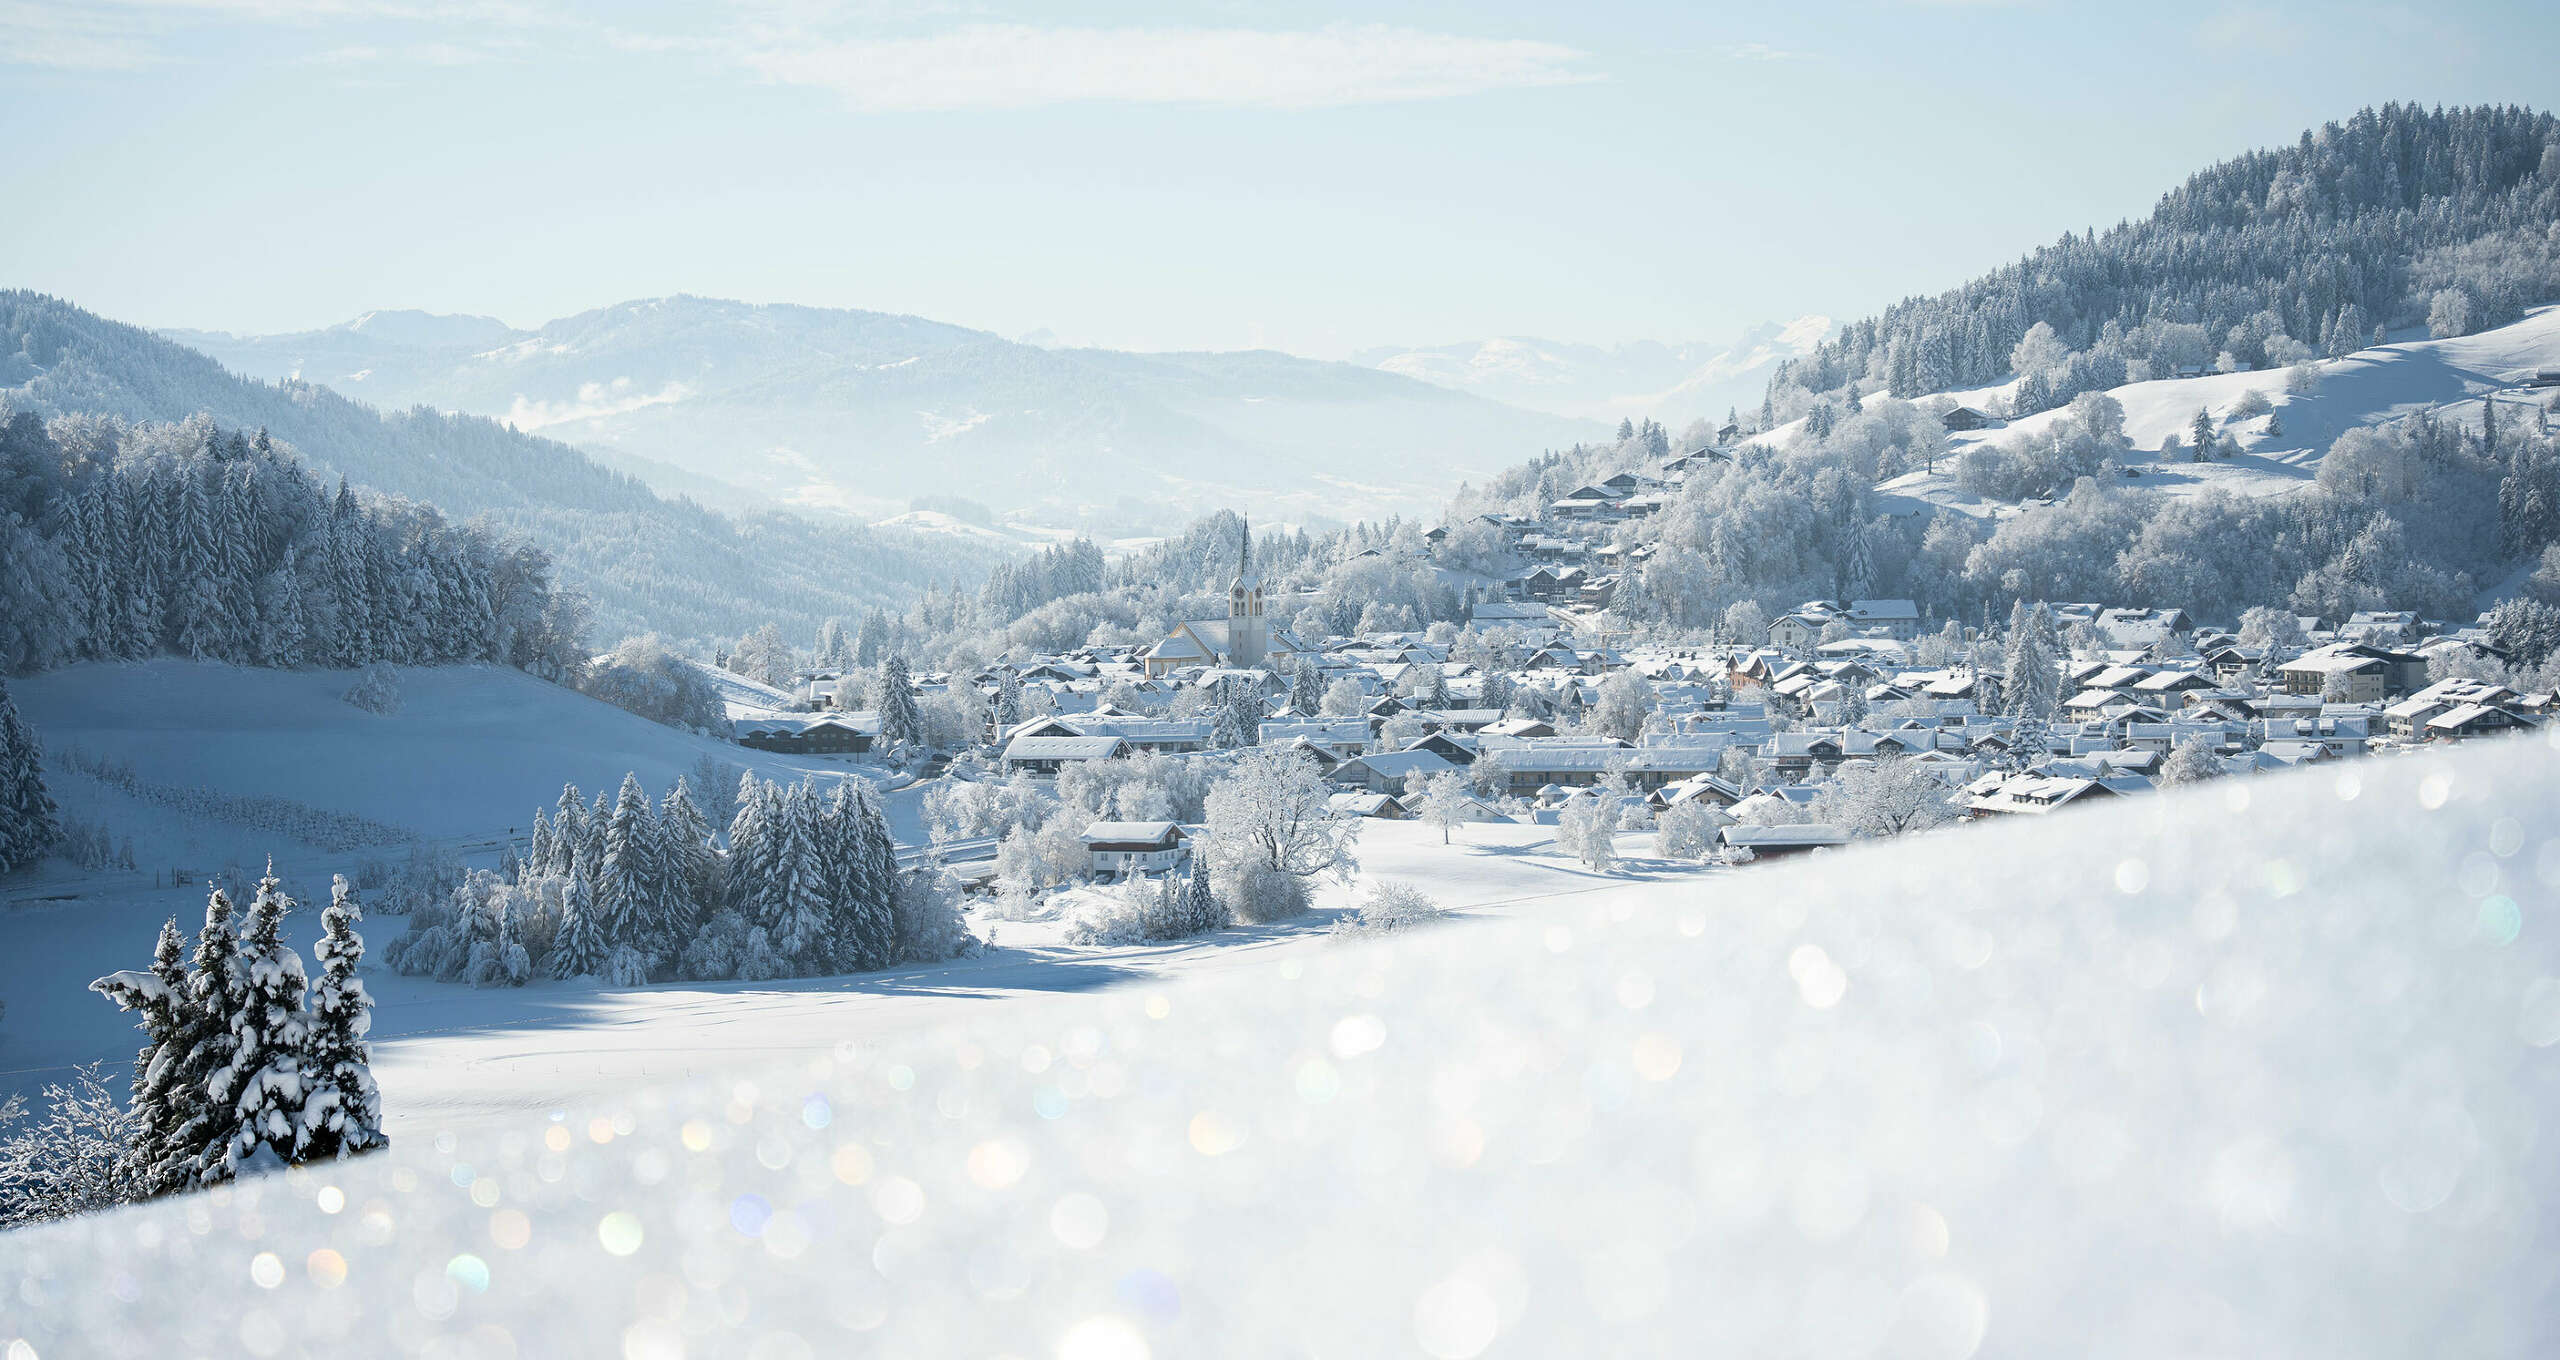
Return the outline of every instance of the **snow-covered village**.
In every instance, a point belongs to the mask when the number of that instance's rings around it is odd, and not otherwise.
[[[0,324],[0,1355],[1204,1356],[2543,1356],[2559,1350],[2560,931],[2560,286],[2560,119],[2530,107],[2548,15],[2456,6],[2421,57],[2286,2],[2257,15],[2055,16],[2051,34],[1922,7],[1861,7],[1859,25],[1638,4],[1567,14],[973,18],[796,8],[632,14],[598,46],[546,0],[502,13],[130,3],[0,15],[0,107],[68,159],[16,168]],[[1991,115],[1939,87],[1882,105],[1895,70],[1975,59],[1992,36],[2184,96],[2171,117],[2089,82],[1980,96],[2021,145],[1997,173],[1955,173],[1873,146],[1878,118],[1954,147]],[[254,176],[204,193],[193,224],[85,232],[126,187],[249,144],[346,208],[274,256]],[[2280,33],[2327,52],[2239,111],[2180,52],[2258,53]],[[292,85],[290,116],[220,82],[179,99],[157,75],[222,62]],[[1828,91],[1787,138],[1733,127],[1717,89],[1803,108],[1801,81]],[[564,167],[525,127],[596,121],[588,163]],[[1483,197],[1487,166],[1518,159],[1556,202]],[[420,212],[359,160],[478,205]]]

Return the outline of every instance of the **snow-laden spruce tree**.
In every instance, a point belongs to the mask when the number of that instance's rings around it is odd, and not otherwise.
[[[600,872],[594,884],[593,912],[609,950],[631,948],[646,954],[657,942],[649,937],[660,916],[660,901],[667,884],[654,811],[634,773],[627,773],[605,826]]]
[[[565,876],[575,867],[587,836],[587,806],[582,792],[573,784],[565,784],[555,807],[551,825],[551,850],[549,859],[540,865],[544,872]]]
[[[60,837],[59,816],[44,780],[39,743],[14,706],[4,683],[0,683],[0,874],[41,857]]]
[[[867,781],[840,780],[818,824],[818,841],[825,900],[831,916],[826,929],[828,966],[843,971],[867,971],[886,967],[897,960],[900,950],[896,900],[899,888],[894,845],[875,795]]]
[[[331,904],[322,913],[323,936],[313,949],[322,971],[312,988],[302,1061],[304,1092],[300,1116],[302,1161],[342,1158],[388,1144],[381,1130],[380,1095],[369,1069],[370,996],[357,973],[365,944],[354,928],[362,913],[356,894],[342,874],[333,880]]]
[[[149,1198],[185,1187],[184,1161],[175,1155],[189,1126],[201,1116],[203,1094],[183,1084],[180,1042],[186,1030],[187,977],[184,961],[185,940],[173,917],[165,921],[157,940],[153,962],[147,970],[125,970],[94,981],[90,988],[134,1015],[146,1038],[136,1058],[130,1086],[131,1138],[120,1176],[127,1198]]]
[[[773,823],[772,852],[763,884],[758,885],[754,910],[747,915],[751,926],[763,928],[775,955],[790,976],[824,972],[829,948],[828,929],[830,922],[827,879],[820,853],[820,814],[814,790],[804,783],[780,791]]]
[[[677,909],[660,926],[670,937],[681,934],[702,905],[713,900],[713,880],[717,862],[709,820],[694,799],[688,780],[680,776],[661,800],[658,819],[670,877],[669,907]]]
[[[167,1045],[171,1074],[171,1101],[182,1121],[171,1135],[166,1150],[167,1161],[146,1173],[156,1183],[193,1186],[221,1179],[212,1168],[225,1167],[238,1125],[231,1094],[236,1050],[233,1017],[249,1004],[252,988],[240,958],[232,902],[218,886],[210,891],[203,925],[197,933],[175,1032]]]
[[[1217,873],[1229,884],[1226,897],[1238,919],[1257,924],[1303,912],[1307,895],[1304,879],[1332,872],[1346,880],[1358,868],[1354,848],[1358,828],[1356,819],[1333,817],[1329,805],[1330,791],[1317,774],[1313,761],[1297,749],[1255,746],[1246,750],[1206,799],[1205,849]]]
[[[2200,735],[2189,737],[2177,743],[2160,769],[2160,782],[2167,787],[2197,783],[2222,777],[2226,773],[2214,739]]]
[[[1233,923],[1233,916],[1229,909],[1217,896],[1213,888],[1205,855],[1195,853],[1192,857],[1192,867],[1182,894],[1182,920],[1189,933],[1223,929]]]
[[[257,887],[238,940],[238,965],[248,988],[242,1002],[231,1014],[233,1054],[230,1066],[208,1085],[209,1098],[231,1101],[233,1132],[228,1148],[207,1148],[207,1180],[226,1180],[254,1164],[291,1164],[299,1159],[304,1082],[301,1063],[307,1042],[307,976],[301,956],[281,939],[282,922],[294,903],[284,894],[271,864]]]
[[[1263,704],[1256,682],[1244,677],[1228,677],[1219,681],[1213,728],[1208,744],[1214,749],[1226,750],[1252,746],[1258,743]]]
[[[908,664],[903,655],[891,655],[882,665],[876,702],[880,724],[878,743],[892,749],[919,744],[924,738],[924,722],[914,694]]]
[[[1019,674],[1009,666],[997,669],[996,693],[992,711],[993,721],[1000,738],[1014,727],[1024,721],[1024,692]]]
[[[1320,711],[1323,698],[1323,683],[1320,672],[1312,658],[1301,656],[1294,663],[1289,698],[1289,711],[1294,716],[1308,718],[1316,717]]]
[[[573,865],[563,878],[561,919],[545,964],[551,976],[563,979],[600,973],[611,950],[594,907],[592,885],[583,868]]]
[[[2010,633],[2006,647],[2002,694],[2006,712],[2016,720],[2011,755],[2012,762],[2022,769],[2046,758],[2050,724],[2060,706],[2060,655],[2051,612],[2040,602],[2030,608],[2022,602],[2013,608]]]

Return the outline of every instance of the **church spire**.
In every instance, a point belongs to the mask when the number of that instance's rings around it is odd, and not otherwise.
[[[1259,583],[1252,561],[1252,543],[1249,517],[1243,517],[1239,554],[1239,566],[1235,584],[1236,588],[1258,587]]]

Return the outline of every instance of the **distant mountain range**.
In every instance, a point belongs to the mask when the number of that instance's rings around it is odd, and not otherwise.
[[[1296,519],[1436,509],[1453,483],[1603,432],[1599,422],[1520,408],[1371,365],[1311,361],[1273,352],[1147,354],[1045,347],[916,317],[678,296],[616,305],[520,331],[488,318],[383,310],[322,330],[269,337],[171,330],[168,336],[250,376],[318,382],[389,410],[417,404],[491,417],[577,446],[662,486],[699,493],[704,478],[780,502],[878,517],[903,512],[912,496],[959,492],[1001,510],[1072,520],[1078,513],[1156,505],[1173,514],[1230,506]]]
[[[1757,407],[1777,363],[1807,353],[1834,331],[1829,317],[1809,315],[1785,323],[1763,323],[1729,343],[1666,344],[1647,341],[1604,347],[1521,337],[1506,337],[1419,348],[1381,347],[1354,354],[1357,363],[1515,406],[1571,418],[1614,422],[1627,417],[1656,419],[1675,429],[1693,419],[1721,420],[1729,409]]]
[[[248,380],[168,338],[98,317],[61,300],[28,292],[0,291],[0,404],[48,415],[94,413],[150,422],[178,422],[205,413],[225,429],[267,429],[326,477],[342,475],[361,486],[423,502],[459,519],[485,515],[551,551],[563,579],[593,597],[600,642],[645,628],[702,640],[734,635],[770,620],[804,639],[827,617],[854,618],[873,606],[904,608],[928,582],[969,582],[1022,546],[997,539],[964,543],[947,534],[900,528],[877,530],[832,516],[787,514],[770,508],[723,513],[654,492],[634,476],[600,466],[576,448],[479,417],[426,410],[380,411],[315,383]],[[505,329],[487,320],[376,312],[330,334],[391,352],[416,348],[398,341],[469,345]]]

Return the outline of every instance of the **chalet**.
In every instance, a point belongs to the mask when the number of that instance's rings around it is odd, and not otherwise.
[[[1799,612],[1790,612],[1773,621],[1768,629],[1768,642],[1788,652],[1799,653],[1811,650],[1819,640],[1823,629],[1829,620]]]
[[[1037,774],[1054,775],[1066,765],[1090,761],[1122,758],[1129,754],[1129,743],[1119,736],[1019,736],[1009,741],[1003,751],[1002,762],[1007,772],[1026,771]]]
[[[1427,779],[1433,775],[1460,768],[1435,752],[1424,750],[1373,753],[1345,760],[1326,776],[1335,785],[1359,788],[1378,793],[1400,793],[1411,779]]]
[[[1958,432],[1980,430],[1992,423],[1992,417],[1977,409],[1959,404],[1942,413],[1939,418],[1943,428],[1949,432]]]
[[[1851,835],[1840,827],[1816,823],[1803,823],[1771,826],[1737,825],[1722,828],[1718,836],[1727,849],[1749,851],[1754,863],[1793,857],[1848,845]]]
[[[1978,815],[2044,815],[2084,800],[2101,800],[2121,796],[2128,789],[2109,779],[2052,775],[2039,772],[2013,775],[1990,774],[1966,787],[1968,809]]]
[[[1386,820],[1409,820],[1412,814],[1400,799],[1389,793],[1345,791],[1332,794],[1328,799],[1328,809],[1336,816],[1371,818]]]
[[[1884,636],[1905,641],[1916,639],[1922,627],[1921,614],[1915,602],[1907,599],[1863,599],[1850,601],[1845,613],[1852,626],[1862,632],[1881,632]]]
[[[2454,741],[2506,731],[2518,725],[2518,719],[2501,708],[2490,705],[2473,703],[2459,706],[2428,720],[2423,728],[2428,741]]]
[[[1171,821],[1095,821],[1085,828],[1081,837],[1088,854],[1090,871],[1099,874],[1123,874],[1170,871],[1180,863],[1189,848],[1189,837],[1180,825]]]
[[[812,718],[781,716],[738,720],[732,727],[737,744],[755,749],[788,754],[863,754],[871,749],[877,734],[876,717],[867,727],[856,720],[857,715],[829,713]]]

